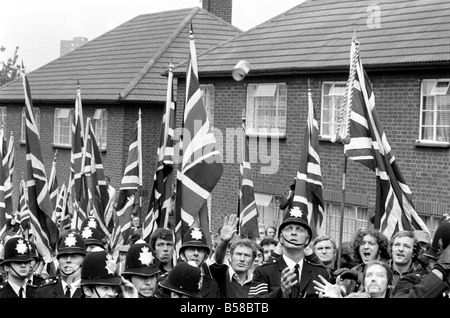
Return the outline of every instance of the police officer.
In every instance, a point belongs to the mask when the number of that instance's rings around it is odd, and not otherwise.
[[[168,274],[164,275],[164,279],[158,283],[160,287],[164,290],[164,298],[200,298],[201,294],[200,292],[203,281],[203,277],[200,270],[194,263],[190,262],[179,262]]]
[[[81,235],[83,239],[86,246],[86,251],[89,252],[96,247],[100,247],[101,249],[105,250],[105,246],[102,240],[102,236],[99,230],[98,231],[95,227],[91,227],[87,226],[81,229]]]
[[[81,272],[81,280],[80,285],[82,289],[82,298],[138,298],[138,293],[136,287],[129,281],[116,274],[116,260],[107,251],[103,250],[101,251],[92,251],[86,255]]]
[[[34,298],[37,287],[31,285],[27,285],[27,278],[31,268],[31,262],[33,258],[28,242],[22,236],[13,236],[5,243],[4,250],[4,258],[0,263],[6,273],[6,281],[0,287],[0,298]]]
[[[100,239],[103,243],[103,241],[107,236],[105,232],[102,228],[99,221],[96,217],[91,216],[89,217],[88,217],[84,220],[83,221],[80,227],[81,231],[86,227],[88,227],[96,229],[100,234],[101,239]]]
[[[208,265],[205,261],[209,258],[210,248],[207,244],[206,237],[203,231],[199,228],[193,227],[188,230],[184,236],[182,245],[179,251],[179,255],[182,261],[189,261],[194,263],[202,270],[203,282],[201,292],[201,298],[218,298],[220,295],[219,288],[217,282],[213,279]]]
[[[285,212],[283,222],[279,225],[278,236],[279,241],[282,246],[282,256],[270,260],[255,268],[248,298],[257,297],[286,298],[317,298],[318,296],[314,287],[313,280],[318,280],[320,275],[329,281],[331,276],[323,264],[313,262],[305,257],[305,248],[309,245],[312,235],[312,231],[308,223],[306,211],[302,211],[297,206]]]
[[[130,246],[127,252],[125,263],[125,268],[122,274],[123,277],[131,282],[136,288],[139,294],[139,298],[153,298],[157,283],[157,274],[160,273],[160,269],[153,263],[154,257],[152,253],[151,246],[141,239],[134,244]]]
[[[82,237],[77,232],[66,232],[61,238],[59,242],[56,256],[58,263],[59,271],[60,275],[39,287],[36,293],[36,298],[80,298],[81,294],[81,290],[79,286],[81,277],[81,269],[86,253],[86,247]]]

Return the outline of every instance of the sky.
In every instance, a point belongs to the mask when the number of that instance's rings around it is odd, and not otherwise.
[[[71,40],[75,37],[83,37],[92,40],[141,14],[151,13],[186,8],[201,7],[201,0],[72,0],[4,0],[1,5],[2,15],[0,22],[0,46],[4,46],[6,50],[0,53],[0,61],[4,62],[14,54],[14,50],[18,46],[19,61],[23,61],[28,73],[58,58],[60,54],[60,40]],[[233,0],[232,24],[245,31],[282,13],[303,2],[305,0]]]

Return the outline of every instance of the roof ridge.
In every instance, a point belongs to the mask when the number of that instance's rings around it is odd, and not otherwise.
[[[151,68],[158,60],[186,26],[198,12],[200,9],[200,7],[194,7],[190,12],[165,42],[160,48],[152,57],[141,70],[127,86],[119,95],[119,99],[126,98],[128,95],[136,86],[143,78]]]

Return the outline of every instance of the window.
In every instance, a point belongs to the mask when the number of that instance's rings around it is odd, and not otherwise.
[[[342,236],[342,241],[352,241],[354,236],[358,229],[364,227],[369,228],[369,213],[367,208],[359,206],[345,205],[344,208],[344,218]],[[325,204],[324,219],[321,228],[322,234],[327,235],[339,242],[340,236],[341,208],[341,203],[332,202],[326,202]]]
[[[22,109],[21,134],[20,141],[20,142],[25,143],[26,141],[26,112],[25,114],[26,109],[24,106]],[[40,109],[36,107],[33,107],[33,111],[35,122],[38,130],[38,134],[40,131]]]
[[[73,113],[74,109],[62,108],[55,108],[54,115],[54,139],[53,141],[54,145],[63,146],[71,146],[71,126]]]
[[[439,227],[439,223],[441,220],[442,216],[440,215],[427,215],[419,214],[419,215],[426,225],[430,233],[431,238],[433,238],[438,227]]]
[[[347,82],[324,82],[322,86],[322,96],[321,119],[321,124],[320,133],[322,138],[331,138],[335,136],[339,123],[339,117],[343,118],[341,124],[345,124],[347,121],[347,111],[345,110],[344,114],[341,114],[341,110],[346,88]],[[342,126],[340,129],[346,130],[346,126]]]
[[[210,128],[214,126],[214,108],[215,104],[214,97],[215,97],[214,90],[214,85],[210,84],[206,84],[208,85],[200,85],[200,88],[202,92],[202,98],[203,104],[205,107],[210,124]]]
[[[255,191],[255,199],[257,206],[259,216],[258,217],[258,223],[263,224],[265,227],[270,226],[274,226],[278,227],[281,223],[283,219],[284,213],[279,207],[280,201],[281,201],[281,197],[269,194],[257,193]]]
[[[5,124],[6,126],[6,121],[7,107],[0,107],[0,127],[3,127],[3,129]]]
[[[99,147],[100,151],[105,151],[107,147],[107,124],[108,116],[106,109],[96,109],[93,119],[94,119],[95,127],[95,134],[97,139],[97,143]]]
[[[450,143],[450,79],[435,80],[423,80],[421,87],[421,101],[420,126],[419,141],[438,142]]]
[[[246,135],[285,136],[286,132],[287,93],[287,85],[284,83],[279,83],[277,84],[248,84],[247,89],[246,126]]]

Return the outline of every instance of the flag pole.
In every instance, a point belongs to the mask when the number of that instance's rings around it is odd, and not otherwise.
[[[141,108],[139,108],[139,113],[138,111],[139,116],[138,127],[138,162],[139,184],[138,188],[139,202],[139,207],[138,211],[139,221],[141,225],[143,220],[142,213],[142,188],[143,184],[142,175],[143,175],[142,170],[143,170],[142,163],[142,131],[141,114],[142,116]]]
[[[350,132],[350,125],[353,85],[355,76],[357,57],[357,50],[356,31],[354,31],[350,53],[350,67],[346,90],[344,95],[337,129],[334,141],[341,141],[344,145],[344,162],[342,182],[342,190],[340,218],[339,240],[338,251],[338,258],[337,267],[339,270],[340,266],[342,252],[343,230],[345,207],[345,187],[347,167],[347,158],[345,146],[349,144],[351,139]],[[347,112],[346,131],[346,136],[343,138],[340,133],[340,129],[345,112]]]
[[[346,178],[347,162],[347,157],[345,153],[344,154],[344,164],[342,182],[342,191],[341,206],[340,217],[339,238],[338,249],[337,268],[340,269],[340,262],[342,254],[342,250],[343,230],[344,219],[345,207],[345,182]]]

